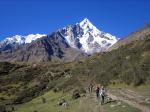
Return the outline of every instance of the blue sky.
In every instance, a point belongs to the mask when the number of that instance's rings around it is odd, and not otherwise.
[[[108,32],[120,38],[125,37],[125,36],[141,27],[150,22],[150,1],[148,0],[0,0],[0,40],[4,39],[6,37],[16,35],[16,34],[27,35],[31,33],[42,33],[49,34],[49,33],[54,31],[67,25],[74,24],[78,22],[82,21],[83,18],[87,18],[98,28],[103,31]]]

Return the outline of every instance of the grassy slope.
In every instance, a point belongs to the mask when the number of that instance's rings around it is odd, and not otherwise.
[[[53,112],[57,112],[61,110],[62,109],[57,106],[57,102],[58,102],[61,97],[62,99],[62,93],[56,93],[56,94],[50,91],[51,92],[48,92],[42,96],[36,98],[29,102],[19,106],[18,105],[19,109],[18,107],[17,112],[32,112],[36,110],[40,112],[47,112],[51,111]],[[46,103],[43,103],[42,101],[42,97],[46,98]],[[63,98],[67,98],[66,97],[68,98],[68,96],[63,96]]]
[[[117,79],[123,83],[136,86],[140,85],[144,83],[150,83],[150,67],[149,69],[150,63],[150,36],[148,36],[145,40],[141,40],[119,48],[119,49],[109,52],[101,54],[98,54],[89,58],[86,60],[77,64],[75,67],[76,67],[73,71],[73,73],[79,76],[79,77],[84,76],[91,81],[92,81],[103,84],[103,85],[107,85],[113,82],[111,81]]]
[[[0,104],[3,103],[12,103],[18,101],[21,103],[21,102],[25,102],[30,100],[41,94],[46,91],[56,88],[61,88],[61,87],[63,84],[65,82],[69,79],[65,77],[68,71],[67,69],[73,65],[67,64],[59,64],[55,63],[38,65],[39,64],[33,65],[24,64],[12,63],[3,62],[1,63],[0,64],[0,88]]]
[[[16,107],[17,111],[15,112],[35,112],[33,111],[37,110],[37,112],[70,112],[99,112],[99,104],[97,100],[93,99],[94,95],[93,94],[90,96],[85,97],[81,97],[81,98],[76,100],[72,100],[70,95],[68,94],[64,94],[60,92],[59,93],[55,93],[51,91],[50,91],[45,94],[27,103],[20,105],[19,105]],[[119,105],[118,106],[118,102],[114,103],[109,103],[105,105],[104,106],[104,110],[105,108],[106,112],[125,112],[140,112],[139,110],[132,107],[124,103],[122,103]],[[60,98],[65,98],[69,102],[69,106],[68,109],[65,108],[61,106],[58,106],[57,103],[58,102]],[[41,97],[47,98],[46,99],[46,103],[42,103]],[[113,104],[116,107],[112,107]]]

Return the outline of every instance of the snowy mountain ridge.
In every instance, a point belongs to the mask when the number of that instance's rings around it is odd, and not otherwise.
[[[66,40],[69,45],[74,48],[79,49],[83,51],[88,54],[92,54],[96,52],[102,52],[107,50],[107,49],[118,41],[117,37],[111,35],[111,34],[103,32],[99,30],[86,18],[84,20],[79,23],[75,23],[77,24],[73,26],[69,26],[65,27],[61,30],[60,31],[61,35],[63,35],[63,36]]]
[[[47,36],[44,34],[30,34],[26,36],[18,35],[16,35],[11,37],[7,37],[7,38],[0,42],[0,49],[4,47],[10,46],[8,47],[12,46],[11,47],[18,45],[30,43],[35,40],[44,36]],[[7,51],[7,48],[6,49]]]
[[[56,33],[60,33],[61,35],[65,40],[68,45],[72,48],[74,48],[88,54],[92,54],[98,52],[103,52],[105,51],[119,40],[114,36],[108,33],[106,33],[97,29],[87,18],[86,18],[81,21],[82,22],[77,23],[74,25],[67,26],[63,28],[56,31]],[[19,45],[24,44],[30,43],[35,40],[44,36],[47,36],[44,34],[30,34],[26,36],[18,35],[16,35],[12,37],[9,37],[0,42],[0,50],[6,50],[11,49]]]
[[[15,42],[16,43],[21,44],[26,43],[24,44],[29,43],[30,43],[35,40],[44,36],[47,36],[44,34],[30,34],[26,36],[18,35],[17,35],[10,37],[8,37],[2,41],[0,42],[3,43],[9,43],[10,44]]]

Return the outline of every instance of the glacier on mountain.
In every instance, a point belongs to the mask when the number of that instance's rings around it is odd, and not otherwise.
[[[76,25],[69,26],[65,27],[64,28],[60,30],[61,35],[63,35],[69,45],[74,48],[79,49],[83,51],[88,54],[92,54],[98,52],[103,52],[107,50],[107,49],[118,41],[117,37],[110,35],[112,34],[106,33],[105,32],[98,30],[86,17],[84,20],[79,23],[76,23]]]

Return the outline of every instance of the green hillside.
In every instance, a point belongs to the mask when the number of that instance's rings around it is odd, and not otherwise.
[[[81,75],[81,77],[85,76],[86,77],[91,81],[95,81],[104,85],[107,85],[113,83],[113,80],[118,80],[129,85],[131,84],[132,85],[137,86],[146,83],[150,83],[150,39],[150,35],[143,40],[140,40],[119,48],[117,50],[113,50],[113,51],[95,55],[84,61],[78,62],[78,63],[73,70],[73,74],[80,77]]]
[[[118,83],[127,85],[135,87],[142,85],[149,85],[150,83],[150,34],[142,40],[136,41],[124,46],[110,52],[100,53],[83,60],[74,62],[66,63],[51,62],[51,63],[30,64],[26,63],[16,63],[0,62],[0,98],[1,106],[6,105],[4,104],[11,105],[16,105],[31,101],[32,102],[36,101],[37,97],[42,95],[47,92],[51,94],[49,100],[54,100],[55,94],[50,92],[56,92],[57,98],[58,101],[59,97],[59,93],[63,93],[64,96],[69,95],[69,100],[74,103],[73,105],[77,105],[75,100],[72,101],[71,97],[74,90],[77,90],[79,94],[86,94],[86,88],[90,82],[97,84],[101,84],[105,86],[114,85]],[[24,108],[25,105],[27,110],[28,106],[32,104],[28,103],[18,108]],[[20,112],[26,112],[26,110],[20,110]],[[56,104],[56,100],[52,103]],[[56,108],[52,107],[54,110]],[[35,98],[35,100],[31,100]]]

